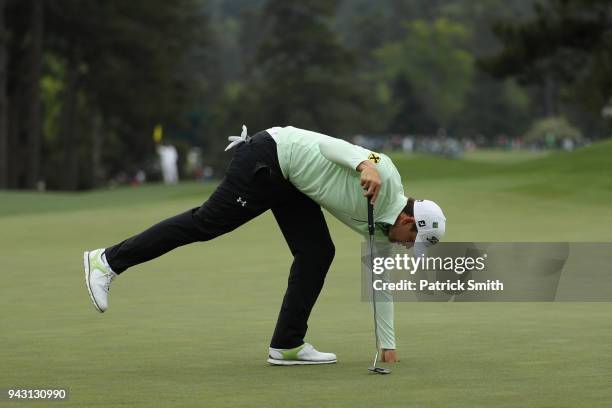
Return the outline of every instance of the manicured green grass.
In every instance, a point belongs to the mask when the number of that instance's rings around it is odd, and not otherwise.
[[[523,162],[543,157],[549,154],[549,152],[543,151],[539,151],[521,150],[511,151],[499,149],[480,149],[478,150],[464,153],[462,157],[463,159],[471,161],[485,162],[508,163],[512,163]]]
[[[82,277],[82,251],[115,243],[161,219],[200,204],[212,188],[190,182],[173,187],[154,186],[79,194],[0,193],[0,266],[3,276],[0,321],[0,387],[65,386],[71,390],[71,399],[56,406],[93,407],[127,406],[234,407],[274,406],[489,407],[609,407],[612,396],[610,377],[612,366],[612,305],[605,303],[500,303],[396,304],[396,327],[401,361],[389,376],[374,376],[366,371],[374,352],[370,305],[360,301],[359,237],[333,219],[327,217],[338,251],[322,294],[310,320],[309,340],[322,350],[336,351],[339,364],[316,367],[269,367],[264,361],[286,282],[291,256],[272,217],[268,214],[215,241],[184,247],[125,273],[112,285],[110,310],[101,316],[91,306]],[[426,157],[396,158],[409,195],[438,200],[448,216],[448,240],[547,241],[610,241],[612,220],[611,146],[609,142],[570,154],[556,154],[527,161],[445,160]],[[45,406],[41,402],[14,406]]]
[[[148,206],[156,201],[169,202],[178,200],[195,199],[198,203],[204,200],[206,196],[214,190],[215,183],[200,184],[192,183],[184,183],[167,189],[153,184],[136,187],[123,187],[107,190],[107,189],[81,193],[50,193],[6,191],[0,193],[0,217],[11,215],[19,215],[58,212],[81,210],[98,208],[127,207],[135,207]]]

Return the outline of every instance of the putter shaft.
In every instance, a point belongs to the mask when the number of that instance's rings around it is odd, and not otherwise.
[[[376,351],[374,358],[373,365],[368,369],[372,372],[380,374],[389,374],[391,370],[377,366],[379,354],[379,344],[377,319],[376,294],[372,284],[372,300],[374,320],[374,328]],[[371,203],[369,198],[367,198],[368,212],[368,232],[369,238],[370,260],[370,269],[372,282],[374,281],[373,266],[374,236],[375,230],[373,205]]]

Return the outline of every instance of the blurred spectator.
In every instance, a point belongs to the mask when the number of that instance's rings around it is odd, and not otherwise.
[[[203,179],[204,181],[208,181],[212,179],[214,175],[214,170],[212,166],[205,166],[203,169]]]
[[[570,138],[564,138],[562,144],[563,151],[564,150],[569,152],[574,150],[574,145],[575,147],[574,141]]]
[[[552,149],[556,147],[556,137],[554,133],[550,132],[546,134],[545,139],[546,146],[548,149]]]
[[[201,180],[203,177],[203,170],[202,149],[198,147],[193,147],[188,150],[187,157],[186,170],[188,174],[196,180]]]
[[[171,145],[160,145],[157,147],[157,151],[160,157],[160,161],[163,178],[165,184],[174,184],[178,183],[178,169],[177,167],[178,155],[177,151],[175,147]]]
[[[404,153],[412,153],[414,149],[414,141],[413,137],[409,136],[405,136],[402,141],[402,149]]]
[[[136,173],[132,182],[133,187],[134,186],[138,186],[144,184],[144,183],[146,180],[146,174],[144,170],[140,169],[138,169]]]

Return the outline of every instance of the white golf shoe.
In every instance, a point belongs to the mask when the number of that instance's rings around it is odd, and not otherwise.
[[[91,299],[96,309],[103,314],[108,308],[108,296],[110,285],[113,280],[117,275],[104,261],[102,257],[105,249],[98,249],[84,252],[84,266],[86,285]]]
[[[317,351],[310,343],[303,343],[305,344],[292,349],[281,349],[269,348],[269,354],[268,363],[275,365],[304,365],[325,364],[336,363],[337,359],[336,355],[332,353],[326,353]]]

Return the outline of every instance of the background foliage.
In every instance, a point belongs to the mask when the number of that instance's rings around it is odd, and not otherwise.
[[[450,136],[494,140],[500,136],[521,137],[539,120],[559,116],[590,140],[609,136],[610,122],[602,117],[602,109],[611,103],[612,40],[609,34],[612,23],[612,8],[607,0],[485,0],[481,1],[421,0],[305,0],[297,3],[278,0],[193,0],[130,2],[119,0],[0,0],[0,188],[36,188],[42,180],[48,188],[71,190],[97,187],[120,175],[147,168],[155,157],[152,129],[158,122],[164,125],[166,139],[184,151],[190,146],[201,146],[209,164],[220,167],[226,159],[219,155],[226,135],[237,133],[244,122],[252,132],[272,126],[292,124],[340,137],[374,133],[434,135],[443,127]]]

